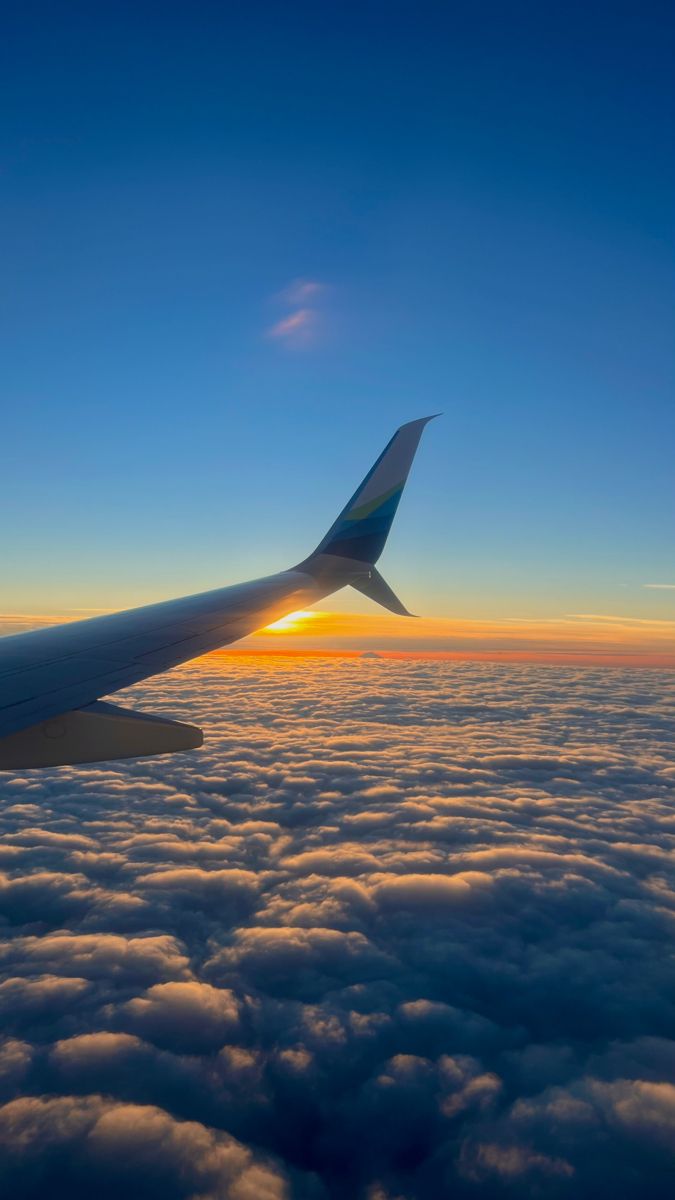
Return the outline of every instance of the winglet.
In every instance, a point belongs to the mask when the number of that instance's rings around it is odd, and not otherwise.
[[[395,614],[410,617],[416,615],[409,612],[391,589],[377,569],[373,566],[367,575],[363,575],[351,581],[351,586],[372,600]]]
[[[374,565],[382,552],[408,476],[423,429],[439,413],[404,424],[398,429],[310,558],[320,555],[326,555]]]

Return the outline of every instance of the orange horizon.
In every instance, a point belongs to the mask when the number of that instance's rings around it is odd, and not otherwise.
[[[551,665],[629,666],[675,669],[675,620],[620,616],[613,614],[571,614],[555,618],[526,618],[508,617],[497,620],[433,617],[409,618],[379,612],[359,613],[317,610],[293,612],[248,637],[212,653],[217,655],[335,657],[355,658],[370,654],[390,659],[414,659],[517,663],[537,663]],[[17,632],[36,626],[79,619],[69,615],[0,614],[0,632]]]
[[[630,665],[675,669],[675,621],[600,614],[573,614],[559,618],[482,620],[441,618],[409,618],[374,612],[363,614],[314,610],[291,614],[243,640],[239,645],[223,649],[225,653],[265,653],[361,655],[367,652],[390,658],[421,658],[451,661],[486,661],[547,663],[554,665]]]
[[[404,660],[473,661],[519,663],[533,663],[543,665],[571,665],[633,667],[650,667],[658,669],[675,669],[675,654],[667,655],[632,652],[591,651],[479,650],[455,651],[380,649],[375,651],[347,648],[292,648],[288,647],[270,648],[235,644],[212,652],[196,662],[220,656],[226,657],[349,658],[354,659],[369,658]]]

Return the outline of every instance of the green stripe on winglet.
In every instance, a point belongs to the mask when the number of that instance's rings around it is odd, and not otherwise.
[[[367,517],[401,490],[403,486],[403,482],[397,484],[388,491],[380,495],[374,499],[356,508],[350,510],[347,516],[350,521],[359,520],[363,519]]]

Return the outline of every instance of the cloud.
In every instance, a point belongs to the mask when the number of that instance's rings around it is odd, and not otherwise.
[[[316,315],[313,309],[306,308],[299,308],[278,321],[268,329],[268,337],[284,341],[291,345],[301,346],[309,344],[316,322]]]
[[[227,903],[236,910],[245,910],[251,907],[259,886],[258,878],[254,872],[240,869],[204,869],[193,867],[180,867],[167,869],[159,869],[149,874],[141,874],[136,878],[140,889],[164,893],[174,904],[178,897],[187,905],[212,907],[214,903],[222,905]],[[193,857],[200,858],[203,852],[203,847],[195,847],[192,852]],[[171,846],[164,848],[164,853],[171,853]]]
[[[492,882],[491,876],[482,872],[468,872],[448,875],[429,873],[396,875],[376,884],[375,895],[380,905],[385,909],[443,911],[449,905],[466,905],[473,890],[488,887]]]
[[[36,1020],[57,1013],[72,1012],[80,999],[88,990],[89,985],[86,979],[76,977],[64,978],[60,976],[45,974],[30,978],[8,976],[0,984],[0,1009],[5,1021],[5,1028],[17,1021],[30,1027]]]
[[[299,278],[293,281],[275,297],[276,301],[291,311],[267,328],[266,336],[292,349],[305,349],[316,342],[322,321],[321,301],[327,290],[326,285],[316,280]]]
[[[463,1149],[461,1164],[461,1174],[470,1181],[480,1185],[495,1176],[505,1182],[515,1182],[521,1185],[529,1178],[540,1176],[542,1185],[546,1180],[550,1186],[556,1176],[569,1180],[574,1174],[574,1168],[563,1159],[549,1157],[519,1145],[504,1145],[489,1143],[467,1144]]]
[[[231,979],[233,971],[272,995],[287,995],[313,999],[332,986],[363,981],[378,975],[391,964],[359,931],[345,932],[329,928],[302,928],[284,926],[279,928],[255,927],[241,930],[234,945],[219,952],[206,966],[214,978]]]
[[[0,1171],[9,1195],[17,1185],[25,1193],[23,1181],[27,1174],[33,1183],[32,1194],[39,1194],[38,1187],[72,1196],[89,1196],[94,1182],[99,1195],[111,1196],[130,1186],[134,1195],[160,1195],[170,1198],[228,1196],[235,1200],[284,1200],[287,1192],[282,1173],[254,1160],[253,1154],[227,1135],[192,1121],[177,1121],[158,1107],[116,1103],[97,1095],[82,1097],[24,1097],[0,1107],[0,1145],[4,1151]]]
[[[25,963],[32,969],[48,966],[65,977],[82,976],[86,979],[133,980],[179,979],[189,975],[188,959],[176,939],[165,934],[135,937],[107,934],[83,934],[57,931],[51,934],[35,935],[17,939],[11,944],[8,957]]]
[[[240,1014],[237,1000],[232,990],[219,988],[195,980],[183,982],[158,984],[149,988],[142,996],[131,999],[121,1007],[120,1014],[125,1024],[143,1037],[157,1044],[187,1052],[200,1052],[213,1047],[221,1047],[227,1039],[238,1032]]]
[[[318,297],[324,294],[327,289],[325,284],[317,280],[305,278],[299,278],[294,280],[283,289],[278,295],[278,300],[285,305],[292,307],[299,306],[316,301]]]
[[[669,1197],[675,1121],[675,965],[674,676],[669,672],[382,658],[329,660],[217,655],[136,689],[134,704],[171,715],[189,708],[207,731],[203,751],[164,759],[3,775],[0,829],[5,845],[0,905],[6,935],[0,950],[0,1188],[21,1200],[50,1195],[180,1200],[392,1200],[547,1195],[585,1200],[609,1192],[627,1199]]]

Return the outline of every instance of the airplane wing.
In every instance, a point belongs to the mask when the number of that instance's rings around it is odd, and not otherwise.
[[[202,744],[202,732],[194,727],[101,702],[101,698],[239,639],[296,609],[304,608],[349,583],[396,612],[406,611],[374,567],[383,547],[424,426],[430,417],[400,427],[314,553],[294,568],[258,580],[130,610],[0,638],[0,770],[101,761],[194,748]]]

